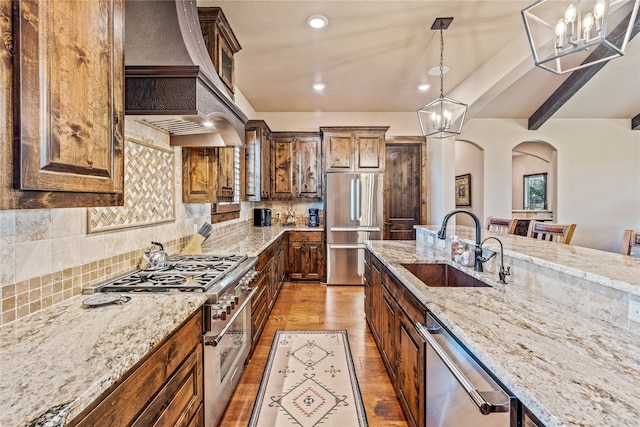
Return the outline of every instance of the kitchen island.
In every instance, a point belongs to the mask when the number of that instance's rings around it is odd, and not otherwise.
[[[436,288],[427,286],[403,267],[400,263],[449,263],[450,244],[434,238],[439,227],[418,227],[418,241],[368,241],[367,247],[400,282],[420,301],[506,386],[547,426],[637,426],[640,418],[640,343],[637,324],[628,318],[629,301],[640,300],[640,261],[625,256],[566,245],[540,242],[528,238],[482,231],[483,238],[491,235],[500,238],[505,247],[505,264],[512,266],[512,276],[507,276],[508,284],[498,284],[496,256],[486,266],[486,273],[473,272],[473,268],[460,267],[466,272],[490,284],[492,288]],[[463,241],[474,242],[473,229],[468,227],[450,227],[449,234],[458,235]],[[495,241],[489,241],[486,246],[496,249]]]

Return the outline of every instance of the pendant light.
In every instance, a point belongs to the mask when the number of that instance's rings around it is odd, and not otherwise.
[[[540,0],[521,11],[528,39],[532,52],[535,65],[556,74],[563,74],[622,56],[629,40],[637,17],[640,0],[552,0]]]
[[[467,110],[467,105],[444,96],[443,79],[443,54],[444,48],[443,35],[443,31],[448,28],[454,17],[447,18],[436,18],[431,28],[431,30],[440,30],[440,97],[421,108],[417,112],[420,123],[422,134],[427,137],[440,138],[444,138],[460,134]]]

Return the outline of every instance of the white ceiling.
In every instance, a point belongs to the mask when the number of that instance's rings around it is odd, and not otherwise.
[[[452,70],[444,76],[445,95],[469,104],[471,117],[529,118],[565,78],[534,67],[520,11],[534,0],[451,1],[424,0],[420,1],[333,0],[329,1],[299,0],[294,1],[198,0],[198,6],[220,6],[243,49],[235,55],[236,84],[257,112],[407,112],[416,110],[439,95],[439,76],[428,76],[428,70],[438,66],[440,49],[439,32],[430,29],[435,18],[453,16],[453,23],[444,33],[444,63]],[[640,35],[627,45],[627,55],[610,62],[581,90],[558,111],[554,117],[573,118],[630,118],[640,113]],[[325,29],[315,30],[306,25],[307,16],[324,14],[330,22]],[[315,93],[310,85],[318,80],[328,85],[324,93]],[[417,84],[428,81],[432,86],[428,92],[418,92]]]

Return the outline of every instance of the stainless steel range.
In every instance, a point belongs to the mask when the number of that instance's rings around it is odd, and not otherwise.
[[[165,265],[137,270],[100,284],[94,288],[94,292],[201,292],[207,294],[208,300],[204,307],[204,329],[203,333],[204,355],[204,372],[205,426],[214,426],[218,423],[243,371],[245,362],[250,351],[251,339],[251,298],[256,289],[252,286],[259,274],[254,269],[258,259],[241,255],[206,255],[173,255],[168,258]]]

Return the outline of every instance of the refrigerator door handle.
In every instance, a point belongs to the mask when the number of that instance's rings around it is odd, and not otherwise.
[[[366,249],[365,245],[361,243],[357,243],[351,244],[346,243],[344,244],[329,244],[327,245],[329,249]]]
[[[350,183],[350,195],[349,199],[350,207],[350,221],[354,221],[356,217],[356,212],[354,195],[355,193],[355,185],[356,181],[355,178],[351,178]]]
[[[328,231],[335,232],[380,232],[382,228],[375,226],[331,226]]]
[[[360,189],[361,185],[359,177],[354,180],[356,181],[355,190],[355,202],[356,210],[355,219],[359,221],[361,218],[361,206]]]

